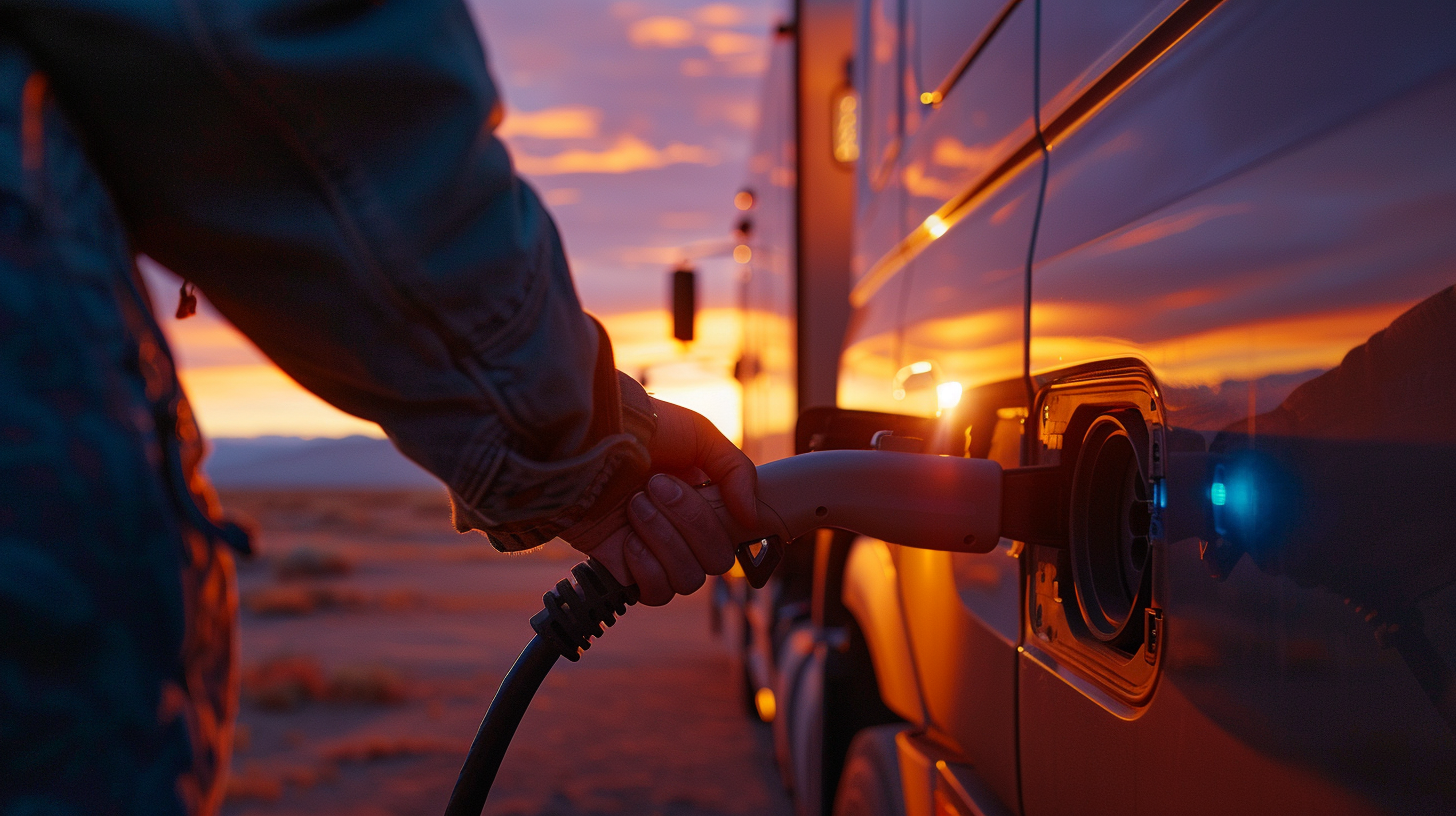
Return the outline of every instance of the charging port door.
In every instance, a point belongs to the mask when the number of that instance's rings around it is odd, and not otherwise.
[[[1130,360],[1067,373],[1041,388],[1033,405],[1025,437],[1026,459],[1041,473],[1055,473],[1059,523],[1042,525],[1060,535],[1028,542],[1023,556],[1025,581],[1018,696],[1021,766],[1036,775],[1049,767],[1058,767],[1058,784],[1068,784],[1103,806],[1121,801],[1130,775],[1136,773],[1125,753],[1097,748],[1098,739],[1127,732],[1118,725],[1140,719],[1151,706],[1162,665],[1165,543],[1159,498],[1165,485],[1166,443],[1159,391],[1148,369]]]
[[[1123,716],[1145,703],[1152,692],[1159,662],[1160,588],[1157,573],[1161,526],[1156,498],[1163,485],[1164,441],[1156,387],[1144,369],[1124,367],[1063,379],[1043,389],[1035,405],[1029,457],[1036,466],[1062,474],[1060,541],[1044,540],[1028,545],[1024,648],[1039,667],[1082,689],[1093,702]]]

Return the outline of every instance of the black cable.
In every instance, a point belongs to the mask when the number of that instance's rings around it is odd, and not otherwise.
[[[534,695],[561,654],[537,634],[527,645],[501,684],[479,728],[445,811],[446,816],[479,816],[510,742]]]
[[[543,610],[530,619],[535,634],[502,682],[482,722],[465,761],[445,812],[446,816],[480,816],[494,780],[512,738],[537,690],[560,656],[574,662],[622,614],[639,599],[636,585],[621,586],[601,564],[590,558],[570,570],[575,582],[565,579],[543,597]]]

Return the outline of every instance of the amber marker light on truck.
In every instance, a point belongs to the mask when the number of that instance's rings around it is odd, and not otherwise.
[[[844,88],[834,94],[831,104],[832,121],[831,130],[833,141],[832,150],[834,159],[841,164],[852,164],[859,158],[858,130],[858,101],[857,96],[852,89]]]
[[[773,691],[768,688],[759,688],[755,694],[754,701],[757,712],[761,720],[766,723],[772,723],[776,715],[776,700]]]
[[[751,209],[755,202],[754,194],[749,190],[744,189],[738,192],[734,197],[734,204],[737,209],[741,211],[746,211]]]
[[[733,251],[733,257],[735,261],[741,264],[746,264],[751,260],[752,256],[751,248],[745,244],[738,244]]]

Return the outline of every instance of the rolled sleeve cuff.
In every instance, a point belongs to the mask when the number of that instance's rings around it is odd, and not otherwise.
[[[648,449],[657,421],[647,394],[636,381],[612,369],[607,386],[598,389],[600,398],[616,404],[613,430],[620,431],[602,439],[580,456],[542,463],[496,447],[493,459],[482,464],[474,481],[451,490],[454,525],[459,532],[480,531],[487,534],[495,548],[503,552],[517,552],[536,548],[573,526],[607,514],[641,486],[650,473],[651,460]]]

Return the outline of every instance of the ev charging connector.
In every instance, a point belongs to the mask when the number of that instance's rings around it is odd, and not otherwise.
[[[809,453],[772,462],[758,467],[759,529],[747,531],[730,518],[714,486],[703,489],[730,533],[740,541],[736,555],[751,585],[762,588],[781,558],[785,544],[820,527],[836,528],[910,547],[981,554],[993,550],[1004,532],[1022,540],[1045,536],[1036,519],[1046,517],[1027,502],[1033,488],[1056,488],[1057,469],[1029,468],[1005,471],[995,461],[890,451],[834,450]],[[571,569],[574,581],[564,580],[544,596],[544,608],[531,619],[535,635],[501,684],[472,745],[446,811],[446,816],[479,816],[511,738],[535,692],[559,657],[574,661],[638,599],[636,586],[621,586],[602,565],[590,558]],[[1015,486],[1003,503],[1003,484]]]

